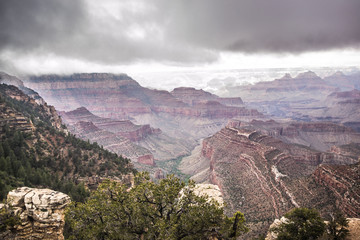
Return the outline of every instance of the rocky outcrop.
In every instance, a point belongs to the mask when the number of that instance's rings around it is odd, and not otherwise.
[[[54,127],[61,131],[65,131],[62,128],[62,122],[56,111],[54,107],[46,104],[40,104],[33,98],[27,95],[15,86],[5,85],[0,85],[0,94],[4,97],[9,97],[15,100],[20,101],[31,106],[32,108],[36,109],[43,119],[47,121]],[[24,114],[14,110],[5,104],[0,102],[1,113],[0,120],[0,126],[8,125],[11,128],[16,128],[22,131],[32,131],[34,128],[33,123],[27,119]]]
[[[194,188],[194,193],[199,196],[204,196],[217,202],[222,206],[224,205],[224,202],[222,194],[218,186],[213,184],[196,184]]]
[[[19,131],[28,132],[32,132],[34,128],[34,127],[23,115],[19,113],[14,111],[9,107],[7,107],[5,103],[0,103],[0,110],[2,114],[0,116],[0,127],[8,126],[9,127],[14,129],[15,128],[21,130]]]
[[[9,192],[7,198],[7,203],[11,208],[14,213],[20,217],[21,223],[17,225],[10,231],[6,231],[0,235],[1,239],[52,239],[64,239],[63,232],[65,222],[64,219],[64,212],[65,208],[70,202],[70,198],[68,195],[48,189],[41,189],[22,187]]]

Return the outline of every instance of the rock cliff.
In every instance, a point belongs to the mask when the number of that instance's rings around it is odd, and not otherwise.
[[[4,85],[0,89],[0,93],[12,99],[28,104],[37,111],[41,118],[49,122],[52,126],[61,131],[64,131],[61,126],[62,124],[61,120],[54,107],[44,103],[41,104],[31,97],[27,95],[17,87],[9,85]],[[3,114],[0,115],[0,126],[4,126],[6,124],[11,128],[18,128],[25,131],[31,131],[34,127],[31,121],[28,120],[24,114],[11,108],[4,103],[0,103],[0,107]]]
[[[149,150],[156,160],[168,160],[189,154],[192,148],[196,145],[197,141],[214,133],[224,127],[229,118],[237,117],[249,119],[264,117],[258,111],[246,108],[242,103],[241,98],[221,98],[205,91],[188,88],[176,89],[172,92],[150,89],[142,87],[134,80],[123,74],[119,75],[91,73],[93,74],[75,74],[68,76],[59,76],[51,75],[30,77],[26,84],[40,93],[44,98],[58,109],[67,111],[79,108],[73,112],[62,113],[64,121],[73,124],[80,121],[91,122],[97,127],[101,129],[127,139],[136,144]],[[91,116],[79,107],[84,107],[97,117]]]
[[[341,208],[334,201],[336,193],[332,193],[325,184],[320,183],[313,174],[320,164],[353,164],[359,161],[353,157],[332,152],[321,152],[299,145],[284,142],[280,140],[252,129],[242,128],[236,128],[228,126],[209,138],[204,139],[200,150],[194,156],[184,159],[181,168],[184,173],[192,174],[195,181],[215,184],[219,186],[228,205],[229,212],[242,211],[251,224],[255,224],[264,231],[272,221],[294,207],[305,207],[316,208],[323,212]],[[359,180],[352,176],[350,182],[359,184]],[[354,212],[348,211],[348,216],[353,217],[357,216]],[[339,201],[345,197],[341,194]],[[347,203],[344,198],[344,206]],[[359,197],[355,194],[355,198]]]
[[[341,123],[354,129],[360,131],[359,115],[360,117],[359,108],[360,73],[355,73],[348,75],[338,72],[328,77],[321,78],[312,72],[304,72],[293,78],[287,73],[283,78],[265,82],[260,82],[253,85],[249,85],[234,87],[231,91],[235,94],[242,96],[247,105],[273,117],[288,118],[299,121],[329,121],[337,123]]]
[[[0,234],[0,238],[5,239],[46,239],[50,240],[57,239],[64,239],[63,233],[65,221],[64,220],[64,212],[65,208],[70,202],[70,198],[68,195],[48,189],[41,189],[22,187],[9,192],[7,198],[7,206],[2,207],[11,207],[10,210],[20,217],[20,224],[17,225],[12,229]]]
[[[319,151],[327,151],[333,147],[353,143],[360,143],[360,134],[351,128],[343,125],[330,122],[305,122],[285,121],[279,122],[272,120],[265,121],[261,120],[253,120],[250,122],[246,122],[233,119],[228,121],[228,126],[239,127],[237,128],[245,127],[250,128],[279,139],[285,142],[296,144],[300,144]]]
[[[131,159],[136,162],[141,161],[141,156],[153,155],[153,158],[157,160],[168,160],[188,153],[191,149],[192,143],[188,143],[166,135],[158,128],[152,128],[149,124],[141,125],[137,125],[129,120],[116,120],[108,118],[102,118],[95,115],[85,108],[82,107],[69,112],[59,112],[62,118],[72,132],[81,138],[85,140],[89,139],[92,142],[97,142],[102,145],[107,149],[116,153],[121,154]]]
[[[337,166],[329,165],[323,165],[316,169],[313,175],[314,179],[319,184],[326,187],[330,193],[334,196],[334,200],[337,208],[339,209],[348,216],[356,217],[360,218],[360,189],[359,185],[360,181],[360,167],[359,163],[352,165]]]
[[[243,105],[243,101],[240,97],[226,98],[222,98],[210,93],[203,90],[202,89],[198,90],[194,88],[184,87],[178,87],[180,88],[175,88],[171,93],[172,95],[183,102],[184,102],[190,105],[195,105],[200,102],[207,101],[216,101],[224,105],[231,106],[241,106]]]

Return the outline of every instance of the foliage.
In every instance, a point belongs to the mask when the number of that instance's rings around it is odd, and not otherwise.
[[[211,236],[216,236],[220,239],[234,239],[242,233],[246,231],[244,214],[237,212],[230,218],[224,215],[223,208],[215,201],[202,196],[195,195],[193,191],[195,184],[191,180],[188,186],[179,179],[171,175],[157,183],[150,181],[148,174],[141,173],[135,177],[135,186],[130,189],[119,183],[111,181],[106,181],[100,185],[96,191],[92,192],[90,198],[84,203],[72,203],[66,212],[66,220],[70,225],[69,239],[207,239]]]
[[[346,238],[349,234],[349,230],[347,229],[349,225],[349,223],[345,216],[340,212],[339,211],[332,215],[332,218],[327,225],[326,230],[327,230],[325,235],[327,239],[334,240],[339,240],[346,239]]]
[[[65,133],[61,128],[59,129],[52,126],[54,120],[45,105],[41,105],[37,104],[13,86],[2,85],[0,87],[0,101],[1,105],[0,126],[0,201],[4,199],[9,191],[17,187],[23,186],[36,187],[48,187],[68,194],[76,201],[84,201],[89,196],[89,192],[83,184],[78,184],[77,178],[96,175],[107,176],[115,176],[119,177],[133,170],[129,160],[103,149],[103,148],[96,143],[91,143],[78,139],[74,135]],[[9,112],[15,116],[23,116],[28,124],[33,124],[33,130],[25,132],[21,129],[21,123],[20,125],[13,121],[9,121],[5,112]],[[17,99],[24,99],[21,101],[8,97],[8,91],[22,97]]]
[[[299,208],[295,208],[284,215],[286,221],[282,223],[278,226],[270,229],[270,231],[275,232],[278,240],[307,240],[316,239],[323,235],[325,228],[325,224],[323,220],[315,209]]]
[[[14,214],[14,211],[10,211],[12,210],[7,206],[3,206],[5,207],[0,208],[0,233],[5,231],[8,230],[13,230],[14,226],[20,224],[20,220],[19,216]]]

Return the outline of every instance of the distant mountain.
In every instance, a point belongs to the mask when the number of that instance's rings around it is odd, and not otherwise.
[[[67,193],[77,200],[84,199],[86,192],[84,186],[77,184],[81,182],[90,187],[105,177],[121,180],[127,174],[132,172],[133,168],[129,160],[105,150],[95,143],[93,144],[79,139],[68,133],[54,108],[45,103],[41,104],[21,91],[17,87],[4,84],[0,84],[0,136],[1,140],[0,147],[0,196],[2,200],[10,189],[20,186],[50,187]]]
[[[241,98],[221,98],[205,91],[188,88],[180,88],[170,92],[142,87],[136,81],[124,74],[117,75],[105,73],[83,73],[67,76],[50,75],[40,76],[32,76],[25,84],[37,91],[50,103],[58,109],[68,111],[81,107],[85,107],[93,114],[102,118],[108,118],[118,121],[130,120],[133,124],[128,131],[135,126],[149,125],[154,129],[160,129],[161,134],[150,134],[135,143],[151,151],[155,159],[166,160],[189,154],[199,139],[209,136],[219,130],[226,124],[227,120],[234,117],[253,118],[264,117],[258,111],[246,108],[242,103]],[[110,129],[93,122],[98,128],[118,134],[123,131],[116,131],[115,128]],[[92,121],[84,119],[81,121]]]
[[[321,78],[313,72],[308,71],[293,78],[288,74],[281,78],[266,82],[260,82],[253,85],[239,86],[232,89],[235,92],[240,95],[247,105],[267,115],[277,118],[289,118],[293,120],[308,121],[330,121],[347,125],[360,132],[359,111],[359,98],[356,92],[360,90],[360,73],[354,73],[350,75],[346,75],[341,72],[337,72],[329,77]]]
[[[171,91],[171,94],[178,99],[190,105],[191,106],[195,106],[200,103],[202,102],[209,101],[216,101],[226,106],[243,106],[243,102],[241,98],[240,97],[228,98],[222,98],[211,93],[205,91],[201,89],[198,90],[194,88],[184,87],[178,87],[180,88],[176,88]]]
[[[350,91],[354,89],[356,89],[360,90],[360,74],[359,72],[348,75],[345,75],[343,72],[339,71],[332,75],[324,78],[324,80],[326,83],[326,84],[334,86],[338,88],[339,88],[340,91]]]

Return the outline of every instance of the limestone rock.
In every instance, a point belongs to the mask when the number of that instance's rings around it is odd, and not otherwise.
[[[202,196],[206,195],[211,199],[215,200],[216,201],[221,205],[225,204],[219,187],[217,185],[211,184],[196,184],[195,188],[194,189],[194,193],[199,196]]]
[[[66,194],[49,189],[40,189],[24,187],[20,187],[8,193],[7,202],[8,206],[12,207],[12,211],[19,215],[21,220],[21,224],[15,227],[14,231],[10,231],[0,234],[0,239],[64,239],[63,234],[63,230],[65,222],[64,219],[64,212],[66,205],[70,203],[70,197]]]

